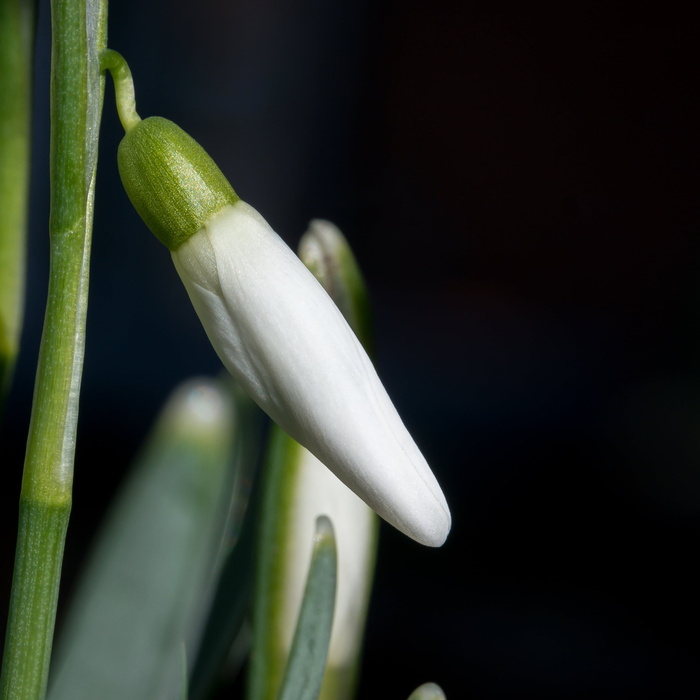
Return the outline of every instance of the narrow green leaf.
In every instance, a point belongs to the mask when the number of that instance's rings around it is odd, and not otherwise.
[[[192,671],[190,685],[190,699],[195,700],[202,700],[207,697],[223,674],[224,668],[234,666],[236,671],[240,669],[249,649],[249,641],[242,646],[236,646],[236,641],[240,639],[250,604],[252,589],[253,550],[255,523],[250,514],[237,545],[229,554],[218,581],[217,588],[211,608],[208,615],[205,629],[195,665]],[[232,659],[232,650],[236,653]]]
[[[263,475],[260,526],[256,550],[255,589],[253,613],[253,645],[249,668],[247,696],[250,700],[274,700],[278,693],[289,651],[287,640],[282,639],[280,628],[284,614],[284,596],[288,583],[288,572],[284,552],[291,536],[287,526],[293,488],[298,470],[298,455],[302,447],[277,426],[273,424],[268,444],[268,451]]]
[[[325,516],[320,516],[317,521],[313,552],[302,603],[289,659],[283,680],[279,700],[316,700],[319,695],[325,669],[334,611],[337,573],[337,555],[333,527],[330,520]]]
[[[34,39],[35,0],[0,0],[0,407],[7,390],[18,350],[23,311],[27,211],[30,156],[30,103],[32,83],[32,58]]]
[[[232,444],[233,406],[227,394],[214,382],[199,380],[181,386],[167,404],[144,453],[108,518],[77,594],[57,650],[57,660],[50,688],[50,700],[155,700],[178,697],[181,689],[183,649],[196,651],[201,631],[203,613],[211,597],[215,572],[232,490]]]
[[[408,700],[446,700],[446,696],[440,687],[434,683],[425,683],[417,688],[409,697]]]
[[[231,651],[240,635],[250,604],[253,575],[255,535],[257,531],[255,500],[251,490],[262,447],[262,411],[228,378],[227,383],[230,387],[236,404],[239,427],[239,437],[236,442],[235,466],[234,471],[236,480],[221,561],[221,571],[202,637],[196,661],[191,674],[189,696],[193,700],[202,700],[207,697],[222,673],[224,666],[240,668],[249,645],[236,646],[237,653],[233,659]]]

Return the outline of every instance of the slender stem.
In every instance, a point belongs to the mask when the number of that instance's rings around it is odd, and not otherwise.
[[[100,62],[102,70],[110,70],[115,88],[117,108],[120,120],[125,131],[129,131],[142,120],[136,111],[135,102],[135,93],[132,75],[129,66],[121,54],[114,50],[108,49],[102,52],[100,56]]]
[[[58,595],[62,558],[70,508],[59,505],[55,506],[22,500],[20,504],[20,523],[5,653],[0,690],[3,698],[33,699],[44,697],[52,644],[56,602]]]
[[[0,0],[0,402],[7,391],[18,351],[24,295],[25,259],[30,133],[30,104],[35,0]]]
[[[46,691],[64,540],[70,510],[79,392],[82,371],[97,143],[104,82],[100,73],[99,54],[106,40],[106,0],[52,0],[53,51],[52,56],[51,210],[50,223],[51,262],[48,297],[38,365],[20,501],[19,535],[2,673],[0,677],[0,698],[18,700],[42,699]]]

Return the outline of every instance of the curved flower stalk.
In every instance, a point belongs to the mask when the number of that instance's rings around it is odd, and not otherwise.
[[[173,261],[212,344],[224,365],[265,412],[298,442],[307,448],[384,519],[417,541],[430,546],[441,546],[450,530],[450,512],[435,477],[399,417],[369,358],[337,307],[310,272],[253,207],[240,200],[218,168],[200,146],[171,121],[156,117],[139,121],[132,104],[123,123],[127,132],[119,148],[119,170],[128,196],[150,229],[171,251]],[[124,97],[133,100],[133,89]]]

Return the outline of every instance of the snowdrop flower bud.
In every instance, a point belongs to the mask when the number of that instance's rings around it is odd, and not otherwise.
[[[382,517],[413,539],[430,546],[441,546],[450,530],[450,515],[444,496],[427,463],[404,426],[366,354],[337,307],[310,272],[253,207],[240,200],[217,167],[201,147],[173,123],[161,118],[150,118],[130,125],[119,149],[119,170],[128,196],[147,225],[171,251],[173,261],[212,344],[226,368],[269,416],[320,460]]]

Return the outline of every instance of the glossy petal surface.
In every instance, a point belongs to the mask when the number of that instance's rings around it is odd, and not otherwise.
[[[434,475],[403,424],[365,352],[342,315],[315,278],[254,209],[241,201],[214,216],[205,227],[173,252],[173,260],[208,335],[222,362],[270,417],[310,451],[383,518],[413,539],[430,546],[442,545],[450,529],[450,512]]]

